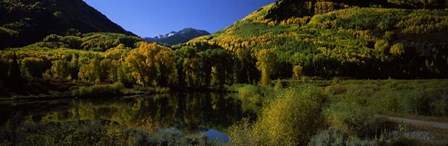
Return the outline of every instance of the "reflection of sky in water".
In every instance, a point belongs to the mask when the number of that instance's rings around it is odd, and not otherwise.
[[[209,141],[217,141],[223,143],[228,143],[229,141],[229,136],[225,133],[214,129],[210,129],[208,130],[200,133],[206,136]],[[183,132],[177,129],[172,127],[173,128],[167,128],[159,129],[159,132],[166,133],[168,133],[174,136],[178,137],[182,135],[183,133]]]
[[[213,129],[209,129],[208,131],[202,132],[203,134],[207,136],[209,140],[213,141],[217,141],[221,142],[226,143],[229,141],[229,137],[228,135],[224,133]]]

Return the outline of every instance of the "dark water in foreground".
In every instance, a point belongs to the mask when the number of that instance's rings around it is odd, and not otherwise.
[[[144,127],[151,130],[175,130],[181,133],[203,133],[210,139],[227,142],[229,138],[224,131],[230,126],[245,117],[253,115],[249,113],[243,113],[241,109],[241,103],[233,98],[229,95],[210,93],[190,93],[186,94],[153,95],[145,97],[127,97],[116,99],[108,99],[104,98],[98,99],[66,99],[46,101],[32,102],[4,103],[0,104],[0,125],[5,125],[10,118],[18,114],[25,120],[37,123],[52,122],[91,121],[98,122],[104,124],[110,124],[128,127]]]

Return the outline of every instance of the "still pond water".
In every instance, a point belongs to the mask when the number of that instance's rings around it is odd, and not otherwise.
[[[202,133],[212,140],[217,140],[226,143],[229,139],[228,135],[224,132],[228,127],[245,117],[254,117],[253,113],[242,112],[241,102],[232,98],[233,94],[199,93],[189,93],[187,94],[177,94],[157,95],[133,97],[125,97],[111,100],[101,99],[67,99],[33,102],[20,102],[4,103],[0,104],[0,125],[4,125],[14,113],[19,113],[27,119],[36,123],[44,122],[85,121],[92,121],[107,124],[114,124],[124,126],[143,126],[153,128],[153,130],[175,130],[181,133]]]

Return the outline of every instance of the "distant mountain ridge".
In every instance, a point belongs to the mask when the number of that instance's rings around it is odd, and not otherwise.
[[[210,33],[204,30],[200,30],[192,28],[185,28],[181,30],[176,32],[177,31],[172,31],[164,35],[159,35],[155,37],[149,37],[145,38],[146,41],[151,42],[157,42],[159,43],[167,46],[179,44],[187,42],[192,39],[198,37],[206,35],[210,35]]]
[[[113,22],[104,15],[84,2],[83,0],[0,0],[0,40],[2,41],[0,44],[0,49],[11,47],[20,47],[40,41],[49,34],[53,34],[64,35],[69,33],[110,32],[134,35]]]

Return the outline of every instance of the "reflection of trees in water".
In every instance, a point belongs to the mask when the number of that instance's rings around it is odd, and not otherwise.
[[[0,129],[0,137],[4,137],[2,138],[7,139],[11,142],[12,145],[17,143],[19,137],[18,137],[20,133],[19,131],[21,127],[24,120],[24,115],[23,111],[18,110],[16,111],[11,112],[8,120],[4,126],[5,126],[4,129]]]
[[[180,94],[168,96],[164,96],[152,98],[146,98],[149,104],[148,106],[142,108],[149,110],[149,114],[143,114],[146,115],[143,119],[152,119],[159,122],[161,127],[176,127],[182,129],[186,129],[217,128],[223,128],[228,126],[241,118],[241,109],[239,103],[230,99],[225,99],[224,95],[214,94],[204,94]]]
[[[190,93],[188,94],[157,95],[132,99],[131,101],[99,101],[77,100],[72,103],[73,107],[64,111],[48,112],[42,119],[42,121],[98,121],[104,124],[116,124],[131,127],[136,127],[145,128],[152,131],[162,128],[174,127],[185,130],[193,130],[210,128],[221,129],[226,128],[235,122],[241,119],[243,115],[241,111],[241,103],[231,98],[225,98],[224,94],[200,93]]]

